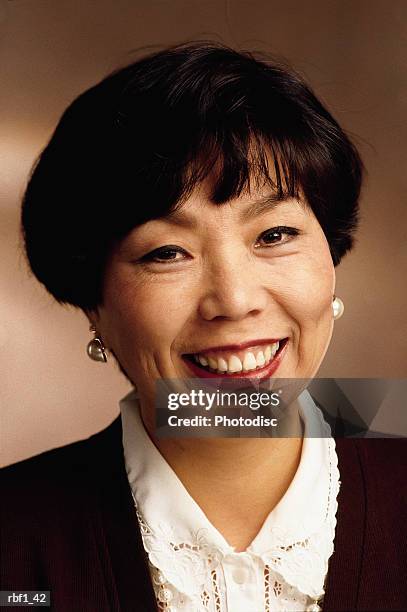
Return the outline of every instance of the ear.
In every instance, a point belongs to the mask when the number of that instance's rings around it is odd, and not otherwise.
[[[83,311],[89,322],[90,327],[92,325],[98,328],[98,326],[100,318],[99,313],[97,308],[96,308],[92,310],[84,309]]]
[[[336,287],[336,269],[334,266],[333,273],[333,280],[332,295],[335,295]]]
[[[97,335],[101,338],[107,350],[110,350],[110,345],[108,336],[107,331],[103,325],[102,321],[102,317],[98,307],[95,307],[95,309],[84,309],[83,311],[89,323],[89,328],[93,327],[94,330],[90,329],[90,331],[95,331]]]

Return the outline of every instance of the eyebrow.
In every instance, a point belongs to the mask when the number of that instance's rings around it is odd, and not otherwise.
[[[240,213],[240,220],[246,222],[261,215],[272,211],[285,202],[292,198],[289,196],[280,196],[277,194],[270,194],[253,202],[244,210]],[[161,219],[178,225],[195,228],[199,225],[198,221],[195,217],[191,215],[181,207],[169,213],[169,214]]]
[[[262,215],[275,209],[280,205],[291,199],[289,196],[280,196],[277,194],[270,194],[250,204],[241,214],[241,221],[247,221]]]

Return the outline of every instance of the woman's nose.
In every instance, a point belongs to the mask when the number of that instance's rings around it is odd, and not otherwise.
[[[267,297],[267,291],[253,267],[246,258],[244,262],[240,261],[219,263],[207,272],[202,280],[199,313],[202,318],[209,321],[215,319],[240,320],[258,314],[265,308]]]

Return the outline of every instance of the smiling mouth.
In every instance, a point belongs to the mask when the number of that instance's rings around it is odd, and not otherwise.
[[[269,375],[277,369],[284,353],[288,342],[288,338],[284,338],[269,343],[250,347],[240,350],[210,350],[200,353],[189,354],[183,355],[184,360],[188,363],[189,368],[193,371],[195,375],[207,377],[207,376],[240,377],[245,377],[265,375]]]

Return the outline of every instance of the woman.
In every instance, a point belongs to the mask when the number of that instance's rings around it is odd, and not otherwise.
[[[407,606],[407,590],[402,577],[407,561],[399,530],[405,531],[405,503],[400,486],[406,461],[405,444],[399,440],[337,440],[335,445],[323,416],[306,390],[295,398],[291,436],[229,438],[158,437],[155,427],[156,382],[191,378],[239,380],[255,384],[275,378],[310,379],[316,374],[329,344],[335,319],[344,309],[335,294],[335,267],[350,248],[356,223],[362,168],[358,153],[332,117],[297,74],[213,43],[194,43],[163,50],[114,73],[74,101],[63,116],[31,176],[24,199],[22,219],[27,255],[33,272],[57,300],[84,310],[94,334],[87,347],[90,358],[105,362],[110,354],[136,390],[121,402],[121,417],[104,431],[86,440],[46,453],[3,470],[7,501],[3,523],[6,527],[3,589],[49,590],[55,610],[201,610],[239,612],[279,610],[396,610]]]

